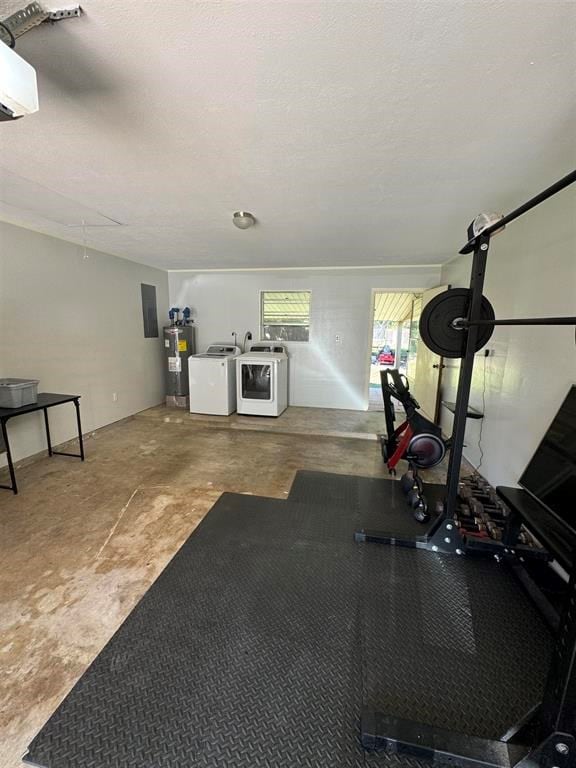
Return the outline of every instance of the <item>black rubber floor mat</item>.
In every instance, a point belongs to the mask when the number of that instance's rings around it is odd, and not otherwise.
[[[408,549],[366,545],[363,567],[363,656],[365,660],[365,702],[367,707],[395,716],[485,738],[498,739],[540,700],[552,649],[552,640],[546,626],[505,565],[490,560],[444,555]]]
[[[362,701],[360,644],[358,615],[363,549],[353,544],[352,529],[343,510],[317,510],[279,500],[225,494],[181,549],[30,746],[27,761],[52,768],[202,767],[255,768],[262,766],[321,768],[363,765],[363,753],[358,742],[358,724]]]
[[[424,491],[431,514],[430,524],[419,524],[414,518],[405,496],[398,481],[386,478],[376,478],[307,471],[297,471],[288,496],[289,501],[305,504],[342,507],[349,511],[350,519],[354,519],[356,526],[387,531],[400,535],[424,535],[435,518],[435,505],[445,496],[445,485],[426,484]]]
[[[496,737],[515,715],[532,704],[544,677],[549,636],[528,601],[495,564],[352,542],[355,528],[373,526],[372,515],[330,504],[317,506],[225,493],[195,531],[30,745],[27,762],[49,768],[356,768],[375,765],[422,766],[417,760],[362,752],[359,741],[359,718],[363,706]]]

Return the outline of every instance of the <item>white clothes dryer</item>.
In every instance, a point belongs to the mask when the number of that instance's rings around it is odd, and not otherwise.
[[[288,357],[286,347],[283,343],[266,341],[253,343],[248,352],[236,358],[237,373],[236,377],[237,395],[237,413],[247,415],[279,416],[286,408],[288,404]]]

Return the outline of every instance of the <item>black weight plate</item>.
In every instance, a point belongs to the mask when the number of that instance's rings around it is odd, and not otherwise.
[[[465,356],[467,335],[466,330],[453,328],[452,323],[456,318],[468,318],[470,299],[470,290],[465,288],[448,289],[439,294],[429,301],[423,309],[419,325],[420,335],[427,347],[440,356],[448,358],[461,358]],[[478,327],[477,341],[475,351],[479,350],[488,343],[494,329],[494,325],[484,325]],[[480,319],[494,321],[495,315],[492,306],[484,295],[481,302]]]

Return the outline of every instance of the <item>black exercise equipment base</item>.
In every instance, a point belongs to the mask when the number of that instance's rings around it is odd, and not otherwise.
[[[387,715],[382,713],[365,710],[362,715],[361,726],[361,737],[364,748],[369,751],[383,750],[390,754],[399,754],[428,760],[433,764],[457,765],[461,768],[534,768],[539,765],[560,768],[572,768],[576,763],[576,740],[572,734],[558,732],[531,749],[511,741],[484,739]]]
[[[384,750],[388,753],[408,755],[429,760],[434,764],[454,763],[456,755],[458,759],[457,764],[463,768],[477,768],[482,765],[488,768],[512,768],[526,755],[526,749],[499,741],[483,739],[387,715],[382,713],[365,710],[362,715],[361,726],[361,739],[365,750]]]
[[[549,553],[545,550],[513,542],[499,541],[488,538],[479,538],[461,533],[454,520],[442,510],[436,516],[426,532],[422,535],[405,537],[389,531],[368,528],[355,531],[354,538],[357,543],[373,543],[413,549],[419,549],[442,554],[489,556],[512,561],[525,560],[548,560],[552,559]],[[446,494],[446,487],[438,484],[423,484],[423,494],[435,502],[431,506],[434,510],[434,504],[441,504]]]
[[[0,484],[0,488],[10,490],[17,494],[18,490],[7,430],[7,421],[18,416],[43,410],[48,453],[49,456],[58,455],[80,458],[83,462],[85,458],[79,405],[80,395],[71,395],[51,393],[39,393],[37,402],[17,408],[0,408],[0,428],[6,452],[11,485]],[[52,450],[48,413],[48,408],[63,404],[73,401],[76,412],[76,417],[80,454]]]

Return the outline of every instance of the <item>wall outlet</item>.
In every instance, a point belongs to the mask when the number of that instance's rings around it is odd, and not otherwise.
[[[112,400],[113,402],[117,402],[118,400],[118,396],[116,392],[113,392],[112,395]]]
[[[342,339],[340,334],[336,334],[335,337],[335,342],[336,344],[340,344],[342,343]]]

